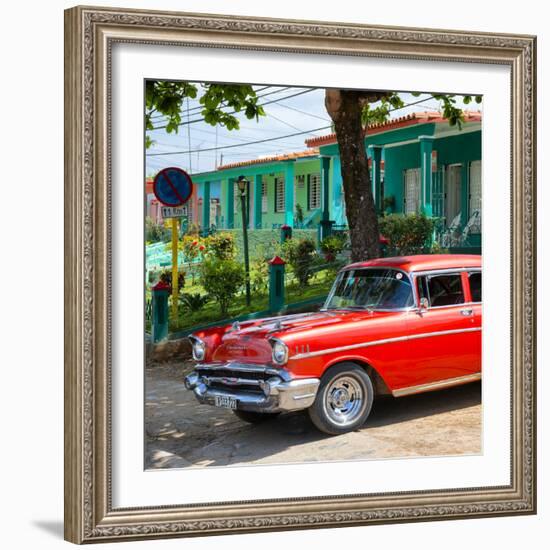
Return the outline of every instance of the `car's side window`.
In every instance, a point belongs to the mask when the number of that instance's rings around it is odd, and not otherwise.
[[[418,282],[418,290],[420,299],[426,298],[430,307],[437,307],[461,304],[465,303],[461,274],[453,274],[430,275],[419,277]]]
[[[429,295],[427,287],[427,278],[423,276],[417,278],[418,292],[418,293],[420,301],[421,303],[424,297],[427,300],[429,305]]]
[[[481,272],[470,272],[469,275],[469,281],[471,297],[473,302],[482,302],[482,277]]]

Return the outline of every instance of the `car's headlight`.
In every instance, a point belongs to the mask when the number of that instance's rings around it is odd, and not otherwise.
[[[199,338],[193,336],[189,337],[192,347],[192,354],[194,359],[198,361],[202,361],[205,357],[206,353],[206,345],[204,341]]]
[[[280,365],[285,364],[288,360],[288,348],[286,344],[278,339],[275,338],[271,339],[272,351],[272,358],[274,362]]]

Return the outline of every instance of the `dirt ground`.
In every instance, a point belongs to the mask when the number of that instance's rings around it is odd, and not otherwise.
[[[260,425],[249,425],[237,419],[231,411],[199,404],[183,384],[183,377],[192,367],[191,362],[149,364],[146,370],[146,405],[145,410],[146,446],[145,467],[151,469],[257,464],[265,464],[397,457],[477,454],[481,452],[481,384],[477,383],[435,392],[400,398],[384,397],[377,400],[365,425],[359,430],[339,436],[328,436],[319,432],[312,424],[306,411],[282,414]]]

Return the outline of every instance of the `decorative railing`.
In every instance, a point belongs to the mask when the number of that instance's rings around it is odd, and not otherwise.
[[[312,227],[320,221],[321,217],[321,208],[319,208],[314,210],[305,218],[301,222],[295,221],[295,228],[301,228],[306,229]]]
[[[443,248],[456,248],[481,247],[481,214],[480,210],[474,210],[471,215],[466,224],[461,223],[462,217],[460,213],[454,218],[448,226],[445,223],[445,219],[441,217],[436,226],[435,241]]]

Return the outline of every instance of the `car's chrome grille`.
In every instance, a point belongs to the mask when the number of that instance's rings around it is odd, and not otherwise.
[[[228,390],[234,389],[240,392],[244,391],[256,394],[264,394],[266,389],[268,388],[267,381],[275,379],[283,380],[279,370],[270,367],[258,365],[234,364],[230,364],[227,366],[217,366],[212,364],[204,365],[199,364],[194,370],[204,384],[210,388]]]
[[[218,381],[205,381],[207,386],[212,389],[229,390],[234,388],[239,390],[240,393],[244,391],[256,394],[261,394],[265,393],[260,386],[254,385],[256,386],[245,384],[227,385],[222,382]]]
[[[272,376],[264,372],[256,371],[243,371],[223,368],[217,369],[208,368],[208,369],[197,367],[195,370],[199,376],[204,377],[234,378],[241,378],[253,380],[266,380]]]

